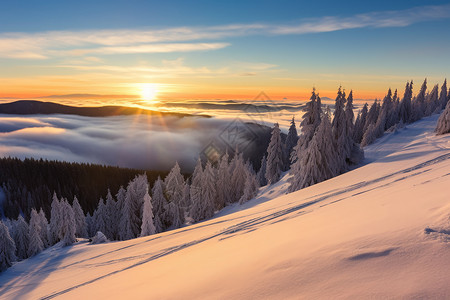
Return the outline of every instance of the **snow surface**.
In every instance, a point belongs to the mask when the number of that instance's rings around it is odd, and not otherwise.
[[[285,195],[287,174],[275,186],[262,188],[258,197],[241,206],[235,205],[226,208],[213,219],[180,229],[129,241],[90,245],[84,240],[71,247],[53,247],[28,260],[18,263],[0,275],[0,299],[121,299],[125,298],[140,299],[309,299],[374,298],[442,299],[450,297],[450,135],[436,136],[432,133],[438,116],[432,116],[398,131],[385,136],[366,149],[366,164],[350,172],[291,194]]]

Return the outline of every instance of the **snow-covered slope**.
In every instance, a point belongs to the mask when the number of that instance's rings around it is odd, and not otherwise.
[[[95,245],[80,242],[72,247],[48,249],[35,257],[19,263],[0,275],[0,298],[5,299],[105,299],[248,299],[271,298],[281,299],[398,298],[442,299],[450,297],[450,191],[450,135],[436,137],[432,132],[438,116],[432,116],[397,132],[387,135],[366,149],[367,165],[327,181],[285,196],[286,176],[275,187],[263,188],[259,197],[241,206],[228,207],[214,219],[177,230],[134,240]]]

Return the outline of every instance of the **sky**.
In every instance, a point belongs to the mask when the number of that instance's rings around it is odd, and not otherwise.
[[[17,0],[0,2],[0,98],[5,100],[18,99],[53,99],[60,102],[68,98],[76,98],[83,103],[125,104],[135,98],[140,98],[151,104],[171,100],[204,99],[252,99],[263,91],[272,99],[307,99],[313,87],[323,96],[334,98],[339,85],[354,90],[355,98],[370,99],[383,97],[388,88],[403,89],[408,79],[419,83],[426,77],[430,84],[442,83],[450,68],[448,57],[450,18],[450,2],[446,1],[261,1],[58,1]]]

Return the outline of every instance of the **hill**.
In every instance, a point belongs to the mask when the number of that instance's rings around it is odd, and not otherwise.
[[[3,299],[60,299],[100,298],[167,299],[191,298],[196,299],[326,299],[405,298],[444,299],[450,295],[448,280],[450,265],[450,208],[448,188],[450,181],[450,135],[437,136],[432,132],[438,116],[432,116],[385,136],[366,149],[366,165],[337,177],[284,196],[288,174],[277,185],[262,188],[258,197],[242,206],[237,205],[225,208],[214,219],[176,230],[133,240],[94,245],[81,241],[73,246],[64,248],[52,247],[32,258],[18,263],[0,275],[0,294]]]
[[[44,102],[33,100],[21,100],[15,102],[0,104],[0,114],[18,114],[22,115],[39,114],[67,114],[91,117],[102,117],[128,115],[136,115],[140,114],[147,115],[164,116],[183,117],[192,116],[188,114],[165,112],[153,111],[134,107],[116,106],[88,107],[79,107],[71,106],[50,102]]]

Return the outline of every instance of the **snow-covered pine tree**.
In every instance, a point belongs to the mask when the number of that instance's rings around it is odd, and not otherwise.
[[[238,202],[243,193],[245,184],[245,165],[242,152],[240,153],[236,150],[235,154],[230,164],[230,168],[232,176],[231,183],[230,199],[231,203]]]
[[[256,197],[257,193],[258,193],[259,183],[256,175],[252,166],[249,162],[247,162],[246,167],[246,178],[243,195],[241,197],[239,201],[240,204],[242,204],[255,197]]]
[[[438,84],[436,84],[426,98],[425,105],[426,105],[425,116],[429,116],[436,112],[437,113],[441,111],[439,100],[439,89]]]
[[[126,240],[138,237],[140,233],[140,229],[142,221],[142,209],[144,197],[145,194],[148,189],[148,185],[147,176],[144,174],[135,177],[127,186],[125,199],[120,222],[120,231],[119,236],[121,240]]]
[[[141,237],[151,235],[156,233],[156,230],[153,219],[154,217],[152,209],[153,209],[152,204],[151,198],[148,192],[149,191],[147,191],[144,196],[143,212],[143,216],[140,235]]]
[[[413,108],[413,122],[414,122],[421,119],[425,114],[426,106],[425,100],[427,87],[427,79],[425,78],[418,95],[415,98],[412,104]]]
[[[450,133],[450,101],[448,101],[445,109],[441,114],[438,120],[437,125],[435,131],[438,135],[447,134],[445,133]]]
[[[287,136],[285,142],[285,144],[283,148],[284,152],[283,157],[283,165],[284,163],[283,170],[285,171],[289,169],[290,168],[291,156],[293,149],[297,144],[299,138],[298,135],[295,122],[295,118],[293,116],[292,118]]]
[[[448,98],[447,81],[445,78],[443,85],[442,85],[440,94],[439,98],[439,102],[440,108],[441,110],[445,108],[447,104]]]
[[[116,200],[115,205],[115,218],[116,222],[115,227],[115,235],[114,239],[116,240],[120,240],[119,233],[121,231],[120,226],[120,222],[123,209],[126,195],[126,190],[121,185],[116,195],[117,202]]]
[[[277,182],[280,178],[281,173],[283,169],[283,155],[281,135],[281,131],[278,123],[275,123],[272,131],[271,138],[270,142],[267,149],[267,157],[266,174],[265,174],[268,184],[273,184]]]
[[[339,87],[337,95],[335,102],[335,106],[334,115],[332,123],[332,130],[334,142],[336,146],[337,162],[338,163],[340,172],[345,172],[347,169],[346,158],[350,156],[351,149],[349,143],[349,139],[352,137],[347,134],[347,123],[345,111],[346,96],[344,91]]]
[[[186,181],[183,188],[183,192],[182,203],[183,211],[185,212],[189,210],[191,204],[190,197],[190,186],[188,182],[189,181]]]
[[[164,231],[165,227],[163,223],[163,217],[165,213],[164,209],[166,205],[166,200],[164,194],[163,187],[163,183],[159,176],[158,178],[153,185],[152,194],[152,211],[154,215],[154,219],[155,231],[157,233]]]
[[[393,111],[394,110],[394,106],[392,98],[392,92],[390,88],[389,88],[388,92],[384,98],[381,107],[381,109],[378,121],[384,116],[384,124],[379,125],[383,127],[379,130],[383,132],[395,124],[391,124],[389,120],[390,115]]]
[[[361,143],[364,132],[363,130],[366,122],[368,110],[368,105],[369,104],[365,103],[362,109],[358,115],[357,119],[355,123],[354,130],[354,141],[359,144]]]
[[[185,182],[183,177],[179,166],[177,161],[175,165],[171,170],[164,180],[164,184],[166,193],[168,200],[168,206],[166,210],[166,219],[168,222],[170,227],[177,228],[181,227],[184,223],[184,210],[182,209],[183,191]]]
[[[376,140],[377,136],[376,129],[376,125],[372,123],[369,126],[365,132],[361,143],[361,146],[364,147],[372,143]]]
[[[12,237],[14,241],[16,248],[16,257],[20,260],[22,260],[28,258],[28,251],[27,251],[29,243],[29,227],[27,223],[22,216],[23,215],[19,215],[17,220],[13,222],[13,228]]]
[[[40,217],[36,210],[33,208],[31,212],[30,222],[29,227],[29,242],[27,252],[28,257],[34,256],[40,252],[44,249],[44,245],[41,239],[40,234],[41,229],[40,226]]]
[[[259,186],[263,186],[267,185],[267,179],[265,178],[266,166],[267,160],[265,154],[261,160],[261,165],[259,170],[257,174],[257,178],[259,185]]]
[[[405,89],[404,95],[400,103],[399,112],[399,119],[405,124],[410,123],[412,120],[412,93],[413,81],[411,81],[411,83],[407,82]]]
[[[16,261],[16,257],[15,255],[16,249],[14,241],[11,237],[8,229],[1,219],[0,220],[0,272],[4,271],[5,270],[11,266],[14,261]]]
[[[66,199],[62,199],[60,203],[61,219],[61,225],[58,231],[58,236],[62,243],[62,246],[66,246],[71,245],[77,241],[75,236],[76,230],[76,226],[74,214],[73,210],[71,206]]]
[[[61,204],[56,194],[56,192],[54,192],[51,205],[51,212],[49,228],[49,235],[48,242],[49,240],[49,245],[53,245],[57,243],[60,239],[59,238],[58,231],[61,226]]]
[[[297,169],[298,165],[294,166],[293,164],[302,156],[302,151],[306,150],[316,130],[320,123],[322,111],[320,98],[315,92],[314,88],[309,102],[307,102],[303,111],[304,113],[302,122],[300,124],[300,135],[296,145],[293,149],[291,153],[291,173],[293,169]]]
[[[86,221],[87,236],[89,237],[93,237],[95,234],[94,230],[95,230],[93,222],[93,218],[91,214],[88,212],[86,215],[85,219]]]
[[[107,236],[108,239],[110,237],[107,235],[106,234],[108,230],[106,226],[107,222],[106,207],[103,198],[100,198],[97,209],[94,211],[93,216],[94,231],[95,233],[100,231],[101,232]]]
[[[363,137],[367,130],[370,124],[371,124],[375,125],[378,119],[379,113],[378,106],[378,102],[376,98],[369,109],[369,110],[367,114],[366,123],[365,121],[363,132]]]
[[[74,214],[75,221],[76,227],[76,236],[84,238],[88,237],[87,230],[87,228],[85,216],[83,211],[76,196],[74,196],[74,201],[73,199],[72,207]]]
[[[231,202],[230,196],[231,184],[231,177],[229,163],[229,157],[227,152],[221,158],[219,164],[217,175],[217,181],[216,185],[217,189],[217,195],[215,203],[216,205],[216,210],[222,209],[227,203]]]
[[[215,209],[215,199],[217,194],[215,185],[217,180],[216,177],[216,171],[209,160],[205,167],[203,174],[202,198],[202,212],[198,218],[194,218],[196,221],[210,218],[214,215]]]
[[[48,239],[49,234],[47,233],[49,232],[48,227],[49,227],[47,219],[44,212],[42,208],[41,208],[39,212],[40,231],[40,236],[42,241],[44,245],[44,247],[48,247],[50,245]]]
[[[331,178],[337,175],[340,169],[340,162],[336,160],[337,156],[335,146],[333,142],[333,134],[328,111],[323,117],[321,122],[314,135],[307,149],[304,153],[300,160],[302,165],[301,172],[294,174],[290,181],[289,192],[293,192],[300,189]]]
[[[113,240],[117,238],[117,233],[118,229],[117,222],[117,217],[118,215],[116,209],[116,203],[109,189],[108,189],[106,198],[105,209],[105,228],[106,228],[104,233],[106,237],[110,240]]]

